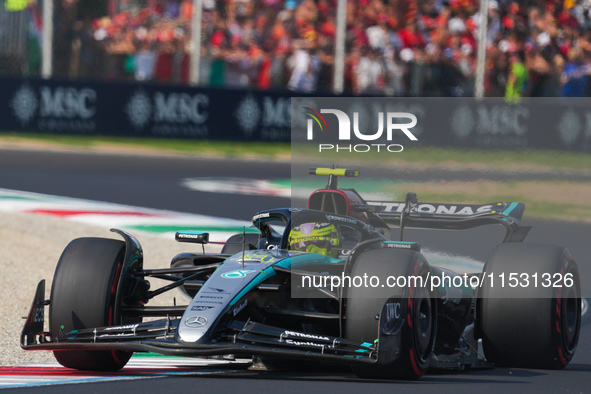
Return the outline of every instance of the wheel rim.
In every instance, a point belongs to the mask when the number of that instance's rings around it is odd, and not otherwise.
[[[414,326],[417,350],[422,359],[425,359],[429,356],[431,348],[433,323],[432,318],[432,307],[430,298],[422,298],[415,299],[415,303],[416,307],[414,319]]]
[[[576,342],[578,329],[581,304],[581,300],[574,295],[570,290],[562,300],[563,309],[562,312],[562,329],[564,341],[566,346],[569,351],[572,351]]]
[[[563,341],[567,351],[572,353],[574,350],[578,341],[578,334],[580,326],[580,320],[582,309],[580,294],[580,292],[577,281],[574,286],[567,287],[563,287],[564,291],[561,298],[561,328]],[[577,274],[572,268],[568,270],[575,278]]]

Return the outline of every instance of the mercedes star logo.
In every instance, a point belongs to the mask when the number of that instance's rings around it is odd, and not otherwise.
[[[207,322],[206,318],[202,316],[193,316],[186,319],[185,324],[189,327],[200,327],[204,326]]]

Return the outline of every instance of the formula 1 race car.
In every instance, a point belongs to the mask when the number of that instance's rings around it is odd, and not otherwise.
[[[294,208],[274,209],[256,213],[251,221],[259,233],[233,234],[218,253],[182,253],[173,258],[169,268],[144,269],[141,244],[125,231],[112,230],[124,239],[84,238],[74,239],[65,249],[56,268],[49,300],[45,300],[45,282],[40,282],[21,336],[21,347],[26,350],[52,350],[60,365],[81,370],[120,370],[135,351],[192,357],[227,355],[252,357],[256,363],[271,368],[289,360],[306,360],[323,365],[344,365],[361,378],[418,379],[428,368],[458,370],[470,367],[506,366],[553,369],[565,368],[575,353],[581,324],[581,292],[577,265],[568,250],[560,246],[522,243],[529,229],[519,225],[525,206],[521,203],[505,202],[482,205],[419,203],[415,193],[408,193],[403,202],[365,201],[355,190],[338,188],[338,176],[357,176],[359,171],[335,168],[313,168],[311,174],[330,177],[327,187],[312,192],[306,209]],[[434,253],[422,253],[420,243],[404,240],[404,229],[456,230],[469,229],[487,225],[502,226],[504,237],[477,272],[456,272],[429,261]],[[190,300],[186,305],[148,306],[150,299],[177,288]],[[209,234],[195,231],[178,231],[176,240],[204,245],[209,243]],[[161,288],[150,290],[149,277],[171,282]],[[45,324],[45,306],[49,306],[49,323]]]

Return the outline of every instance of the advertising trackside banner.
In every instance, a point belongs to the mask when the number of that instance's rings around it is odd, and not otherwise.
[[[78,82],[55,80],[0,78],[0,130],[48,132],[56,133],[137,136],[225,140],[290,141],[290,93],[237,90],[227,90],[154,85],[114,83]]]
[[[523,99],[518,102],[508,102],[501,98],[474,99],[470,98],[360,98],[302,96],[291,92],[201,88],[147,84],[114,83],[32,79],[0,77],[0,130],[82,134],[245,141],[272,141],[318,143],[332,141],[333,134],[341,146],[349,144],[358,150],[386,148],[391,153],[417,145],[444,147],[496,149],[516,149],[531,148],[591,151],[591,99],[537,98]]]
[[[318,152],[355,153],[388,152],[394,154],[415,146],[424,146],[513,150],[526,148],[583,151],[591,151],[591,98],[536,98],[522,99],[517,102],[509,102],[502,98],[488,98],[479,100],[472,98],[404,98],[366,97],[293,97],[291,101],[292,109],[292,143],[313,148]]]

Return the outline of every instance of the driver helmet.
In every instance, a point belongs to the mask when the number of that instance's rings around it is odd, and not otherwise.
[[[289,250],[303,251],[311,253],[316,253],[326,255],[332,257],[337,257],[339,253],[335,247],[339,247],[340,239],[336,226],[330,223],[320,222],[308,222],[295,227],[291,231],[289,237]]]

